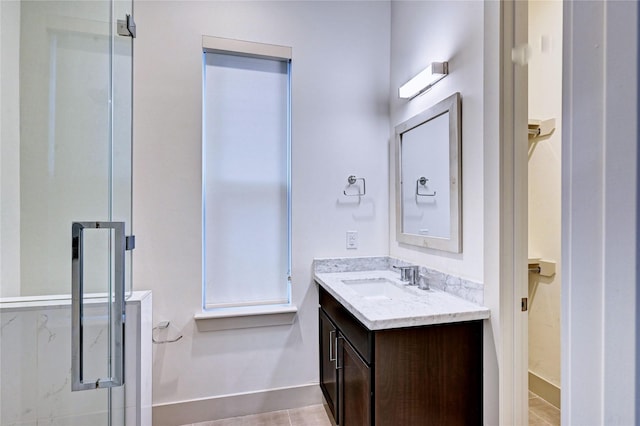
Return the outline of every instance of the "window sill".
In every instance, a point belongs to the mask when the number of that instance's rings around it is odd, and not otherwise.
[[[292,305],[280,305],[276,306],[257,306],[222,309],[200,313],[196,313],[194,317],[199,331],[216,331],[270,326],[289,325],[293,324],[297,311],[297,307]]]

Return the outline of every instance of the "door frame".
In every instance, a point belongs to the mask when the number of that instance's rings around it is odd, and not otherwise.
[[[636,2],[586,2],[568,1],[563,4],[562,261],[563,270],[561,316],[562,424],[637,424],[635,400],[639,394],[640,360],[637,319],[638,246],[638,133],[638,38],[639,8]],[[527,296],[517,284],[524,275],[526,248],[526,191],[518,191],[526,181],[526,161],[522,167],[515,130],[521,126],[526,104],[526,71],[511,64],[511,47],[527,41],[526,1],[508,0],[500,3],[499,149],[499,258],[487,261],[499,265],[499,335],[497,349],[499,368],[499,424],[527,424],[527,359],[526,316],[521,313],[518,298]]]
[[[506,425],[528,425],[528,312],[521,309],[522,298],[528,298],[528,168],[527,159],[528,88],[527,57],[524,48],[528,41],[528,1],[509,0],[501,2],[500,73],[500,94],[499,199],[499,235],[499,310],[500,345],[498,354],[499,368],[499,423]]]

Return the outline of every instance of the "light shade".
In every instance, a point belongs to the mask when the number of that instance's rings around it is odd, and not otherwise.
[[[431,87],[448,74],[448,62],[432,62],[427,68],[415,76],[399,88],[398,93],[400,98],[407,99],[413,98],[430,89]]]

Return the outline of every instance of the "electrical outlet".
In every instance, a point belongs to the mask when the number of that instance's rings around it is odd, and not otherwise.
[[[358,245],[358,232],[356,231],[347,231],[346,236],[346,248],[349,249],[357,249]]]

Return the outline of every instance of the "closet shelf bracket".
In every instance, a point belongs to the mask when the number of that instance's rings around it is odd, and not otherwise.
[[[534,139],[539,138],[550,135],[555,131],[555,118],[545,119],[547,120],[528,119],[528,135],[529,139]]]

